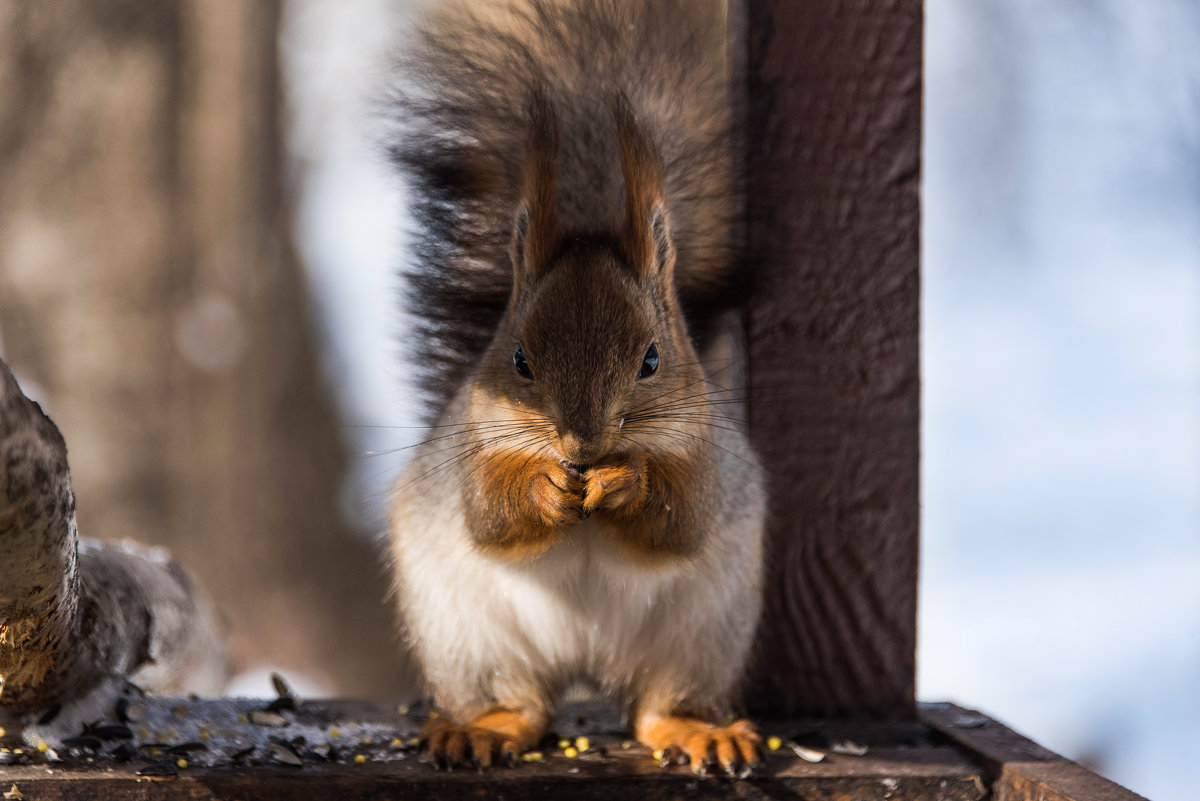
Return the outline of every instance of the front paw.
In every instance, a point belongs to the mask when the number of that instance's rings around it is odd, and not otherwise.
[[[728,726],[715,726],[696,719],[683,717],[666,717],[658,720],[639,733],[644,743],[660,754],[660,762],[663,766],[674,764],[690,764],[692,771],[700,775],[707,775],[719,769],[729,777],[745,778],[762,763],[762,739],[748,720],[739,720]]]
[[[527,496],[537,516],[543,525],[550,527],[558,527],[565,526],[577,521],[584,515],[583,500],[584,485],[577,471],[557,463],[548,462],[540,467],[529,481]]]
[[[647,473],[645,459],[640,456],[631,456],[611,463],[595,465],[584,474],[585,484],[582,508],[585,515],[598,510],[613,510],[625,507],[635,507],[644,500],[647,488]]]

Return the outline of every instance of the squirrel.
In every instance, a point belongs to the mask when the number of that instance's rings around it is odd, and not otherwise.
[[[458,0],[436,10],[420,24],[399,72],[403,84],[391,100],[399,130],[389,153],[409,179],[418,229],[407,300],[419,323],[406,357],[421,368],[434,426],[395,485],[389,546],[402,631],[425,675],[437,711],[422,731],[422,747],[435,766],[512,764],[548,730],[557,701],[580,683],[622,703],[636,738],[669,762],[744,777],[762,760],[761,738],[747,719],[725,724],[751,649],[761,606],[766,481],[740,416],[739,360],[730,344],[748,277],[738,271],[741,199],[725,2],[686,0]]]

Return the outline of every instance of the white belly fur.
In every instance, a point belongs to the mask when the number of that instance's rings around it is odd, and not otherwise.
[[[653,569],[631,560],[589,520],[573,526],[565,540],[541,557],[514,564],[475,551],[465,534],[455,492],[428,493],[401,493],[395,508],[392,539],[400,603],[407,630],[438,704],[463,721],[495,705],[552,707],[560,693],[573,681],[590,681],[614,696],[628,701],[647,693],[684,703],[722,707],[739,675],[757,617],[762,510],[754,505],[712,538],[696,558]]]

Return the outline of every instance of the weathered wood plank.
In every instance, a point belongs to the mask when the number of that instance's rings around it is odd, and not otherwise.
[[[1142,797],[1041,746],[982,714],[950,704],[928,704],[921,707],[920,718],[952,742],[968,750],[986,771],[995,801],[1146,801]]]
[[[919,200],[922,32],[922,0],[820,2],[748,1],[748,234],[750,260],[764,278],[749,315],[751,422],[757,446],[772,474],[772,551],[757,676],[751,686],[755,710],[763,714],[913,714],[918,536],[919,373]]]
[[[274,799],[300,797],[367,799],[390,797],[460,799],[503,797],[510,799],[709,798],[901,799],[943,798],[952,801],[977,801],[987,795],[980,769],[955,748],[931,743],[922,727],[911,725],[801,721],[768,725],[765,730],[787,740],[801,735],[817,741],[826,758],[817,764],[802,761],[786,747],[768,754],[766,767],[751,780],[699,779],[683,767],[659,768],[645,748],[629,743],[612,710],[593,706],[572,706],[556,721],[556,731],[565,736],[588,735],[591,749],[570,759],[552,742],[545,743],[543,760],[483,774],[468,770],[443,773],[420,761],[410,739],[421,723],[388,705],[365,702],[313,702],[282,712],[287,725],[263,728],[243,719],[263,702],[147,699],[138,711],[131,742],[162,741],[158,758],[144,745],[130,762],[120,763],[105,755],[90,763],[61,749],[62,763],[50,763],[43,752],[28,750],[21,765],[0,765],[0,790],[13,786],[29,799]],[[297,747],[302,767],[287,767],[271,756],[270,739],[294,741],[298,735],[306,739]],[[198,726],[212,733],[208,749],[181,756],[164,752],[167,745],[196,739]],[[832,753],[825,744],[848,738],[869,748],[863,757]],[[233,745],[256,744],[253,752],[234,761],[227,755]],[[138,776],[149,766],[177,775]],[[330,744],[338,750],[333,760],[318,758]],[[188,758],[187,768],[175,768],[176,758]]]
[[[1140,797],[1041,747],[979,713],[949,704],[922,705],[919,721],[798,720],[763,723],[763,734],[781,737],[784,747],[768,753],[765,767],[751,780],[699,779],[682,767],[659,768],[645,748],[629,742],[614,709],[594,704],[569,706],[554,724],[556,734],[542,744],[543,759],[507,770],[438,772],[420,760],[412,740],[423,719],[401,714],[390,704],[365,701],[310,702],[282,711],[283,725],[255,725],[252,714],[265,702],[233,699],[188,701],[166,697],[140,700],[129,742],[140,745],[127,763],[113,760],[114,741],[107,741],[93,761],[60,747],[63,762],[49,762],[47,754],[29,747],[15,766],[0,752],[0,792],[15,788],[29,799],[239,799],[269,801],[300,796],[363,799],[393,797],[463,799],[502,797],[543,801],[548,798],[743,799],[777,798],[981,801],[1138,801]],[[188,765],[178,768],[168,745],[197,740],[200,729],[212,733],[206,750],[185,753]],[[574,738],[587,735],[590,748],[578,757],[568,757],[556,746],[556,737]],[[284,766],[272,753],[271,743],[293,742],[299,767]],[[825,755],[820,763],[803,762],[788,745],[800,741]],[[861,757],[837,752],[837,743],[866,747]],[[138,776],[148,769],[176,775]],[[46,729],[26,730],[27,742]],[[16,745],[11,735],[1,745]]]

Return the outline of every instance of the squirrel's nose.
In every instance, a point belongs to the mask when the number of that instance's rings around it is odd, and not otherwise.
[[[566,430],[559,429],[558,434],[561,455],[566,461],[576,464],[589,464],[595,462],[600,455],[601,445],[598,436],[590,432],[570,429]]]

